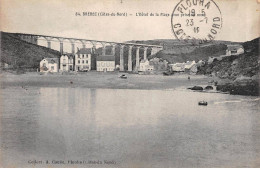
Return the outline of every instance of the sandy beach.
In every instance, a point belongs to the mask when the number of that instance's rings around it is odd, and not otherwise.
[[[178,74],[169,76],[157,75],[144,75],[132,74],[117,72],[110,72],[105,73],[101,72],[92,71],[87,73],[59,74],[47,74],[41,75],[35,72],[18,75],[13,74],[9,73],[2,73],[0,77],[1,83],[1,88],[5,88],[10,86],[37,87],[66,87],[77,88],[75,87],[84,88],[96,88],[119,89],[174,89],[178,87],[187,87],[198,85],[207,85],[210,78],[202,75],[194,75]],[[127,79],[122,79],[118,77],[123,74],[127,74]],[[190,80],[188,80],[188,76],[190,76]]]

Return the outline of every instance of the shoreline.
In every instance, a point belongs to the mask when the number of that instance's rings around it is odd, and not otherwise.
[[[253,96],[260,96],[250,93],[251,92],[242,94],[234,92],[232,87],[228,84],[226,85],[222,83],[218,84],[214,87],[215,78],[205,75],[191,75],[184,73],[179,73],[172,75],[168,76],[164,76],[161,74],[150,74],[146,75],[140,74],[135,74],[123,72],[103,72],[92,71],[84,73],[63,73],[44,74],[37,72],[30,72],[23,74],[15,74],[4,72],[0,73],[0,89],[4,89],[8,87],[43,87],[78,88],[101,89],[126,89],[149,90],[166,90],[185,89],[189,89],[195,86],[201,86],[203,89],[203,91],[193,90],[191,91],[206,93],[217,93],[234,95]],[[212,90],[205,90],[205,86],[211,86],[215,88]],[[127,75],[127,79],[118,78],[123,74]],[[246,85],[242,92],[247,90]],[[217,81],[221,81],[219,78]],[[190,80],[187,78],[190,77]]]
[[[60,87],[83,88],[96,88],[119,89],[145,89],[149,90],[153,89],[157,90],[157,89],[161,90],[174,89],[182,87],[191,87],[197,85],[210,85],[209,80],[211,79],[207,76],[199,75],[177,74],[169,76],[157,75],[145,75],[131,74],[120,72],[112,72],[102,73],[94,71],[85,73],[69,74],[56,74],[40,75],[39,73],[35,72],[17,75],[8,73],[1,73],[0,78],[1,84],[1,88],[4,88],[12,86],[17,87],[21,86],[26,87]],[[127,75],[127,79],[118,78],[123,74]],[[190,76],[191,80],[188,80],[188,76]]]

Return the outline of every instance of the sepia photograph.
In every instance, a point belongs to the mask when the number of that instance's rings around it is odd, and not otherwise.
[[[260,0],[0,0],[0,168],[260,168],[260,100],[259,93],[260,41]]]

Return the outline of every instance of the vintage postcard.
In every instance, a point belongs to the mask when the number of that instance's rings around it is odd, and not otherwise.
[[[81,167],[86,168],[179,168],[247,167],[251,168],[260,167],[260,121],[259,72],[260,0],[254,0],[0,0],[0,38],[1,42],[0,83],[0,167],[65,168]]]

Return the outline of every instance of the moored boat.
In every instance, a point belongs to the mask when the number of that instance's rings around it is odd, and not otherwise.
[[[120,78],[125,79],[127,79],[127,76],[124,74],[120,76]]]
[[[207,106],[208,103],[205,101],[199,101],[198,105],[202,105]]]

